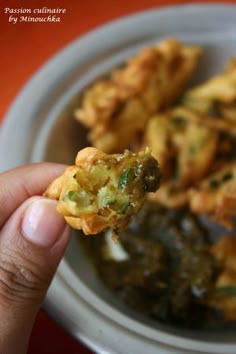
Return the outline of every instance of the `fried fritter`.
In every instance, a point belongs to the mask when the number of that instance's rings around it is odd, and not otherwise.
[[[171,137],[170,120],[167,113],[160,113],[150,118],[147,124],[144,134],[142,146],[150,146],[152,151],[153,156],[158,160],[166,180],[167,177],[172,175],[172,166],[171,161],[175,154],[175,149],[171,141]]]
[[[75,165],[68,167],[63,175],[58,178],[49,186],[44,195],[47,197],[59,200],[57,210],[62,214],[69,225],[76,229],[82,229],[85,234],[96,234],[108,228],[118,231],[123,228],[129,223],[131,216],[140,209],[144,201],[146,192],[155,192],[159,186],[161,177],[158,162],[151,155],[150,149],[148,148],[141,152],[135,154],[127,150],[122,154],[118,154],[108,155],[95,148],[89,147],[80,151],[77,155]]]
[[[96,147],[106,152],[116,152],[128,147],[132,143],[139,133],[143,131],[146,123],[151,115],[173,102],[181,93],[185,85],[191,77],[197,65],[202,51],[199,47],[195,46],[184,45],[173,39],[166,39],[156,46],[145,48],[136,56],[128,60],[122,68],[113,71],[108,79],[104,79],[96,82],[91,88],[86,91],[82,100],[81,108],[76,110],[75,115],[77,119],[90,129],[88,137],[89,141]]]
[[[210,167],[215,155],[217,147],[218,137],[217,132],[195,122],[191,121],[187,124],[185,132],[184,137],[178,151],[177,162],[178,169],[177,174],[178,182],[182,188],[188,187],[200,181],[206,174]]]
[[[183,207],[187,205],[188,203],[188,190],[179,188],[172,179],[171,180],[166,182],[167,183],[162,183],[160,188],[159,189],[159,193],[153,193],[148,196],[149,200],[157,202],[164,206],[168,208],[175,208],[175,209]]]
[[[152,148],[153,154],[158,160],[163,171],[167,175],[166,170],[171,161],[175,169],[172,173],[176,184],[180,186],[185,187],[201,180],[206,174],[216,152],[218,141],[218,131],[213,129],[206,127],[193,117],[194,113],[190,110],[182,107],[178,107],[163,114],[156,115],[148,122],[144,138],[144,144],[147,144]],[[173,164],[173,157],[177,161]]]
[[[188,201],[188,197],[187,192],[188,188],[200,182],[202,178],[206,176],[212,164],[217,150],[219,134],[217,130],[210,129],[199,122],[193,117],[194,113],[190,110],[183,107],[178,107],[161,114],[158,114],[150,119],[147,125],[144,137],[144,145],[147,144],[151,147],[153,154],[159,161],[164,176],[164,180],[157,195],[149,196],[168,207],[174,208],[184,206]]]
[[[222,167],[221,169],[209,176],[200,183],[199,186],[194,188],[190,190],[189,195],[190,207],[193,212],[199,214],[208,214],[211,218],[215,220],[229,228],[231,228],[233,224],[233,220],[236,214],[236,163],[232,162]]]
[[[184,105],[197,111],[210,114],[213,117],[217,117],[221,116],[221,105],[229,105],[236,101],[236,58],[231,59],[223,73],[215,76],[204,83],[195,87],[187,92],[184,97],[183,101]]]

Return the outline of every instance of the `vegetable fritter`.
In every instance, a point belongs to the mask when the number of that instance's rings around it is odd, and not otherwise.
[[[175,184],[182,187],[186,187],[200,180],[206,175],[217,149],[218,139],[218,131],[208,127],[194,119],[193,114],[190,110],[180,107],[178,107],[163,114],[159,114],[150,119],[147,125],[144,138],[144,144],[148,144],[152,148],[153,154],[158,160],[165,176],[171,175],[169,169],[172,168],[171,177],[175,180]],[[175,158],[175,164],[172,162]]]
[[[206,213],[215,220],[221,223],[227,227],[231,228],[233,224],[233,220],[236,215],[236,163],[231,163],[226,165],[225,165],[219,170],[205,179],[195,188],[191,189],[189,193],[190,197],[190,207],[193,212],[197,214],[202,214]]]
[[[191,110],[181,107],[177,107],[164,113],[155,115],[148,122],[144,137],[144,145],[147,144],[151,147],[153,154],[158,160],[164,176],[163,182],[158,193],[150,196],[152,199],[160,202],[167,207],[181,207],[187,204],[188,200],[187,190],[201,181],[201,179],[207,175],[216,155],[219,139],[219,130],[211,129],[195,119],[194,114]]]
[[[224,72],[220,74],[215,76],[206,82],[191,89],[185,94],[183,101],[185,105],[200,112],[208,113],[212,116],[216,117],[221,115],[221,104],[229,104],[236,101],[236,59],[232,58],[228,64]]]
[[[112,228],[115,231],[122,229],[129,223],[131,216],[137,212],[141,207],[144,201],[146,192],[155,192],[159,186],[161,176],[158,163],[152,156],[149,148],[136,154],[127,150],[122,154],[118,154],[108,155],[95,148],[89,147],[80,151],[77,155],[75,165],[68,167],[63,175],[58,178],[50,185],[45,193],[47,197],[59,200],[57,210],[64,215],[65,219],[69,225],[76,229],[82,229],[85,234],[96,234],[108,228]]]

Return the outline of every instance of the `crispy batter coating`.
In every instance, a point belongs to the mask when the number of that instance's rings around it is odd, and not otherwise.
[[[77,119],[90,129],[88,138],[94,146],[106,152],[116,152],[130,145],[140,132],[142,132],[150,116],[174,101],[181,93],[185,85],[191,77],[197,65],[202,51],[199,47],[195,46],[184,45],[173,39],[166,39],[156,46],[145,48],[136,56],[128,60],[122,68],[113,71],[108,79],[104,79],[95,83],[91,88],[86,91],[82,100],[81,108],[76,110],[75,115]]]
[[[82,229],[85,234],[96,234],[108,228],[118,231],[123,228],[129,223],[131,216],[140,209],[144,201],[146,192],[155,192],[159,186],[161,177],[158,162],[151,155],[149,147],[136,154],[127,150],[122,154],[118,154],[108,155],[95,148],[89,147],[80,151],[77,155],[75,165],[67,168],[64,174],[55,180],[48,188],[44,196],[59,200],[57,210],[62,214],[69,225],[76,229]]]
[[[175,155],[175,149],[171,141],[171,132],[170,121],[168,113],[161,113],[151,117],[146,126],[144,133],[143,142],[143,146],[151,146],[153,156],[158,159],[160,165],[165,177],[166,178],[172,174],[171,161]]]
[[[190,207],[193,212],[199,214],[207,214],[215,220],[221,223],[227,227],[231,228],[233,224],[233,220],[236,214],[236,163],[235,162],[224,165],[221,169],[209,176],[200,183],[199,186],[192,189],[189,192]]]
[[[194,184],[202,179],[206,174],[214,158],[217,149],[218,137],[218,133],[214,130],[207,127],[189,118],[189,116],[185,114],[186,121],[186,125],[183,133],[182,140],[180,137],[178,140],[177,170],[176,175],[177,181],[179,185],[183,188],[187,187]],[[175,119],[182,116],[175,115],[178,112],[174,112]],[[176,133],[173,133],[173,140],[176,141],[175,137]]]
[[[191,89],[185,94],[183,101],[185,105],[191,108],[201,112],[209,112],[213,115],[217,116],[219,107],[218,108],[218,103],[229,104],[236,101],[236,59],[232,58],[228,64],[224,72],[220,74],[215,76],[206,82]]]
[[[202,178],[206,176],[213,161],[217,150],[218,142],[218,131],[205,126],[194,117],[195,113],[188,109],[183,107],[177,107],[165,113],[159,114],[150,119],[147,125],[144,137],[144,145],[147,144],[151,147],[153,154],[158,160],[164,176],[164,181],[158,193],[149,197],[160,202],[168,207],[183,207],[188,201],[188,196],[187,189],[201,181]]]
[[[223,237],[211,247],[211,252],[218,262],[220,269],[219,274],[216,280],[216,289],[210,297],[208,298],[207,303],[208,306],[219,309],[223,312],[223,318],[228,321],[236,321],[236,256],[236,237],[231,235]]]
[[[236,137],[236,124],[235,126],[236,118],[236,105],[234,101],[230,104],[224,104],[218,101],[218,107],[214,114],[217,112],[217,115],[213,116],[213,111],[205,112],[201,112],[196,110],[189,107],[182,106],[177,108],[177,110],[187,116],[194,121],[204,126],[217,131],[220,132],[226,133],[232,137]]]
[[[177,186],[176,185],[174,181],[170,180],[161,184],[161,186],[159,189],[159,194],[157,193],[153,193],[148,196],[149,200],[157,202],[163,205],[168,208],[180,208],[186,206],[188,203],[188,194],[186,190],[181,188]]]

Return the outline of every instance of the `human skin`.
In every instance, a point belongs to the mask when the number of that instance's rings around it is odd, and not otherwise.
[[[42,163],[26,165],[0,174],[0,320],[0,354],[23,354],[27,352],[28,343],[35,317],[66,248],[70,236],[69,228],[65,223],[64,218],[56,212],[56,202],[41,196],[47,187],[53,180],[64,172],[66,166],[50,163]]]

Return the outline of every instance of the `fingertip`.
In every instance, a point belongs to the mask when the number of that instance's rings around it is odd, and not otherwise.
[[[38,198],[40,199],[33,200],[25,210],[21,226],[22,231],[22,235],[29,241],[37,245],[45,247],[51,247],[60,239],[66,228],[66,223],[64,217],[58,213],[56,209],[57,203],[55,200],[51,200],[46,198]]]

